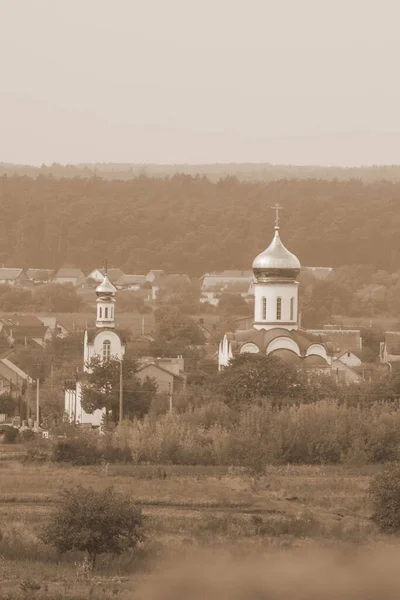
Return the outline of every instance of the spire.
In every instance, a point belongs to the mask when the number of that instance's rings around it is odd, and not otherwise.
[[[283,207],[279,205],[279,203],[275,204],[277,205],[270,207],[275,210],[276,214],[275,215],[275,226],[274,228],[276,231],[279,230],[279,210],[283,210]]]

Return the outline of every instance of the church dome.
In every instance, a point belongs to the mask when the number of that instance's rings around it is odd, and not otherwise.
[[[262,252],[254,259],[252,267],[256,279],[284,279],[295,280],[300,272],[301,266],[300,262],[296,256],[286,249],[281,240],[279,234],[279,227],[276,226],[274,238],[268,248]]]
[[[108,278],[107,274],[106,274],[101,284],[96,288],[96,292],[97,296],[107,296],[107,295],[111,296],[115,295],[116,291],[116,289],[111,283]]]

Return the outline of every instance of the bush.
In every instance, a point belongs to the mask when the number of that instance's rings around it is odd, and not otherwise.
[[[18,437],[19,431],[19,430],[11,425],[1,425],[0,428],[0,435],[4,435],[3,439],[4,443],[9,444],[16,443]]]
[[[61,553],[73,550],[86,551],[94,568],[96,557],[100,554],[105,553],[120,554],[129,550],[134,550],[140,541],[144,540],[143,529],[143,517],[141,511],[134,503],[130,495],[124,494],[116,491],[111,487],[99,491],[92,488],[77,487],[72,489],[63,491],[57,508],[44,528],[39,534],[39,539],[46,544],[53,545]]]
[[[372,518],[383,532],[387,533],[398,534],[400,531],[400,464],[394,467],[387,469],[373,478],[370,484],[369,491],[369,495],[373,510]]]
[[[81,435],[71,438],[57,440],[53,447],[52,458],[53,462],[65,462],[80,466],[97,464],[101,462],[102,458],[102,453],[97,440],[90,434],[85,435]]]

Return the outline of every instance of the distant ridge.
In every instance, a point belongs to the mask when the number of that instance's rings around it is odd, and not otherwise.
[[[108,180],[128,180],[144,175],[150,177],[170,177],[177,173],[195,176],[204,176],[213,181],[228,177],[235,177],[241,181],[259,181],[268,182],[281,179],[307,179],[344,180],[359,179],[366,182],[385,180],[396,182],[400,182],[400,165],[385,165],[350,167],[308,165],[304,166],[263,163],[226,163],[204,164],[158,164],[102,163],[83,163],[62,165],[57,163],[38,167],[29,165],[6,163],[2,162],[0,166],[0,176],[22,175],[36,178],[40,175],[51,175],[58,178],[69,177],[87,178],[96,176]]]

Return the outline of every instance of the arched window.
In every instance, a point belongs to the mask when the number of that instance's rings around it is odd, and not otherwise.
[[[103,343],[103,361],[109,360],[111,356],[111,343],[109,340],[105,340]]]
[[[262,299],[262,320],[266,320],[267,318],[267,299],[268,298],[264,297]]]
[[[280,297],[277,298],[276,313],[276,320],[281,320],[282,310],[282,298]]]
[[[107,319],[108,317],[108,307],[105,307],[104,311],[105,313],[104,317]]]
[[[294,298],[293,296],[290,300],[290,320],[294,320]]]
[[[102,316],[102,308],[100,305],[99,310],[99,317],[101,320]]]

